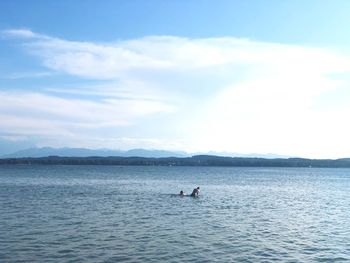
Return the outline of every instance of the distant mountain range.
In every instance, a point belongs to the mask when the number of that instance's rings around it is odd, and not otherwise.
[[[61,148],[43,147],[41,148],[30,148],[18,151],[13,153],[0,156],[0,158],[24,158],[29,157],[36,158],[52,156],[67,157],[111,157],[115,156],[122,157],[143,157],[148,158],[183,157],[189,157],[195,155],[210,155],[230,157],[259,158],[273,159],[276,158],[288,158],[289,156],[278,155],[274,154],[245,154],[222,152],[198,152],[190,154],[182,151],[150,150],[144,149],[133,149],[125,151],[108,149],[97,149],[75,148]]]
[[[190,156],[184,152],[176,152],[161,150],[132,149],[132,150],[125,151],[106,149],[96,149],[74,148],[58,148],[44,147],[42,148],[31,148],[0,156],[0,158],[18,158],[31,157],[35,158],[51,156],[68,157],[89,157],[93,156],[104,157],[114,156],[123,157],[141,157],[150,158],[173,157],[185,157]]]

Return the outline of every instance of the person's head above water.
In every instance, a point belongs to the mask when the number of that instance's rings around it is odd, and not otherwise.
[[[201,187],[197,187],[198,191],[200,188]]]
[[[184,193],[181,189],[180,194],[180,195],[184,195]]]

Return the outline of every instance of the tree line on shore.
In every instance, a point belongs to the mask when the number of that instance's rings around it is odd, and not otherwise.
[[[285,159],[281,158],[275,159],[253,158],[231,157],[227,157],[204,155],[199,155],[195,156],[181,158],[177,157],[157,158],[133,157],[66,157],[52,156],[37,158],[12,158],[0,159],[0,164],[29,165],[33,164],[44,165],[124,165],[167,166],[210,166],[255,167],[311,167],[350,168],[350,158],[336,159],[316,159],[294,158],[289,158]]]

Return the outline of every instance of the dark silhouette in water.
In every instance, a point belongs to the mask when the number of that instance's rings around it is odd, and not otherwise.
[[[198,187],[194,189],[193,190],[191,194],[192,195],[189,195],[185,194],[183,190],[180,191],[179,196],[183,197],[184,196],[194,197],[198,197],[198,195],[200,191],[200,187]]]
[[[191,194],[191,197],[195,197],[198,196],[198,195],[200,191],[200,187],[198,187],[194,189],[193,190]]]

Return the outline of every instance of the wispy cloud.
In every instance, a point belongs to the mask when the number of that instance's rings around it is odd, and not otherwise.
[[[32,55],[38,57],[44,67],[51,71],[87,79],[109,81],[101,85],[87,85],[72,89],[62,88],[47,88],[47,95],[24,92],[20,95],[7,92],[0,94],[0,99],[5,102],[1,107],[3,123],[1,128],[15,132],[27,130],[18,124],[20,119],[30,119],[27,126],[40,128],[51,127],[70,136],[80,135],[86,139],[90,138],[97,142],[99,136],[108,141],[132,146],[141,145],[166,145],[192,151],[203,151],[207,150],[243,152],[275,152],[288,155],[315,156],[319,153],[329,156],[341,151],[334,146],[346,141],[350,127],[343,121],[350,112],[346,97],[350,98],[349,79],[334,75],[348,75],[350,71],[350,58],[346,53],[327,48],[261,42],[231,37],[194,39],[169,36],[152,36],[130,40],[121,40],[110,43],[100,43],[71,41],[36,33],[26,29],[15,29],[2,32],[8,36],[22,39],[24,48]],[[130,137],[115,130],[117,135],[84,132],[82,128],[103,127],[124,127],[129,124]],[[335,97],[343,96],[343,103],[325,101],[325,97]],[[68,94],[78,96],[87,95],[95,97],[85,99],[67,98]],[[326,123],[338,128],[337,132],[333,130]],[[342,148],[342,153],[346,154],[347,145]],[[328,138],[332,136],[333,145]]]
[[[35,33],[29,29],[8,29],[10,30],[5,30],[2,32],[4,36],[14,37],[27,38],[40,38],[44,39],[48,37],[44,35],[42,35]]]
[[[121,127],[120,126],[132,125],[134,121],[150,114],[172,110],[169,106],[159,103],[143,101],[118,101],[111,99],[105,100],[98,102],[79,99],[66,99],[38,93],[24,92],[0,92],[0,98],[1,102],[0,109],[0,129],[12,134],[33,135],[41,136],[46,135],[58,136],[78,135],[82,132],[89,133],[97,131],[100,129]]]
[[[55,38],[21,29],[22,30],[8,30],[4,33],[15,37],[25,37],[27,40],[26,44],[28,51],[42,58],[44,65],[51,69],[65,72],[69,74],[91,78],[108,79],[118,79],[129,71],[146,70],[177,70],[184,71],[223,66],[230,67],[236,65],[248,65],[258,67],[262,66],[272,68],[278,73],[293,70],[298,73],[315,73],[348,72],[350,68],[349,60],[340,54],[322,48],[306,47],[260,42],[230,37],[223,38],[191,39],[178,37],[162,36],[145,37],[140,39],[119,41],[107,44],[71,41]]]
[[[52,72],[47,71],[43,72],[19,72],[6,75],[0,77],[0,78],[4,79],[8,79],[12,80],[21,79],[39,78],[48,77],[54,75],[54,73]]]

